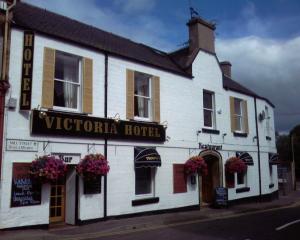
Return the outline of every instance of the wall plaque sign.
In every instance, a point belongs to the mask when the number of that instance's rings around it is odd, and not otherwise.
[[[37,205],[41,204],[41,187],[40,183],[37,182],[32,179],[31,178],[29,172],[31,163],[13,163],[12,189],[11,194],[11,207],[17,207],[26,206]]]
[[[212,150],[219,151],[217,150],[222,150],[222,145],[217,145],[205,144],[199,143],[199,149]]]
[[[39,135],[48,135],[61,136],[85,138],[90,138],[101,139],[105,138],[110,139],[118,139],[131,140],[155,142],[165,142],[165,130],[163,126],[158,124],[132,121],[114,121],[114,119],[100,118],[83,115],[50,111],[46,111],[32,110],[32,124],[31,133]]]
[[[6,142],[6,150],[9,151],[16,151],[33,152],[37,152],[38,150],[38,142],[29,140],[25,140],[11,139],[7,139]]]
[[[78,164],[80,161],[80,155],[78,154],[56,153],[51,154],[54,156],[55,156],[64,161],[65,164]]]
[[[34,33],[31,31],[24,31],[23,55],[22,70],[21,86],[20,105],[20,110],[31,110],[31,104],[32,82],[33,63],[34,45]]]

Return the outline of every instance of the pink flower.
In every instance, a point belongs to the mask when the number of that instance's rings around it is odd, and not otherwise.
[[[205,161],[202,157],[198,156],[194,156],[190,158],[186,161],[184,168],[187,175],[194,174],[198,172],[205,175],[207,174],[207,165]]]
[[[247,166],[244,161],[236,157],[232,157],[228,159],[225,164],[225,171],[229,173],[233,173],[237,172],[238,173],[245,173],[247,169]]]

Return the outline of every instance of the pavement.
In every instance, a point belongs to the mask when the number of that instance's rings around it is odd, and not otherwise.
[[[289,208],[297,206],[300,206],[300,188],[295,191],[291,192],[287,195],[280,195],[279,198],[268,202],[255,202],[251,203],[234,205],[227,208],[213,209],[215,208],[204,207],[198,210],[170,213],[149,215],[145,216],[127,218],[115,219],[110,219],[106,221],[102,221],[95,223],[78,226],[73,226],[67,225],[52,227],[48,229],[33,229],[11,230],[4,230],[0,231],[0,239],[11,240],[37,240],[41,239],[45,240],[52,239],[75,240],[91,239],[109,236],[116,236],[134,232],[139,232],[165,228],[172,226],[172,227],[194,223],[211,221],[217,219],[221,219],[228,218],[265,211],[271,211],[280,208]]]

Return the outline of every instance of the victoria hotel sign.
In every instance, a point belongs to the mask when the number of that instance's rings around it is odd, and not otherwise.
[[[165,130],[162,125],[150,123],[131,121],[115,121],[114,119],[98,118],[84,115],[47,111],[32,110],[32,119],[31,128],[32,134],[64,136],[88,138],[96,138],[135,140],[155,142],[165,142]]]

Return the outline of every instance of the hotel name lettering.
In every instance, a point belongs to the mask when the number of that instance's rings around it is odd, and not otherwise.
[[[129,121],[120,121],[116,122],[112,119],[99,118],[86,116],[84,115],[69,114],[57,112],[49,112],[51,111],[44,112],[36,110],[33,110],[32,117],[32,134],[54,135],[69,136],[88,138],[97,138],[137,140],[156,142],[165,142],[165,130],[162,125]]]
[[[22,69],[21,90],[20,95],[21,93],[20,100],[20,110],[30,110],[31,108],[31,104],[32,82],[33,63],[34,47],[34,33],[30,31],[24,31],[23,55]]]

